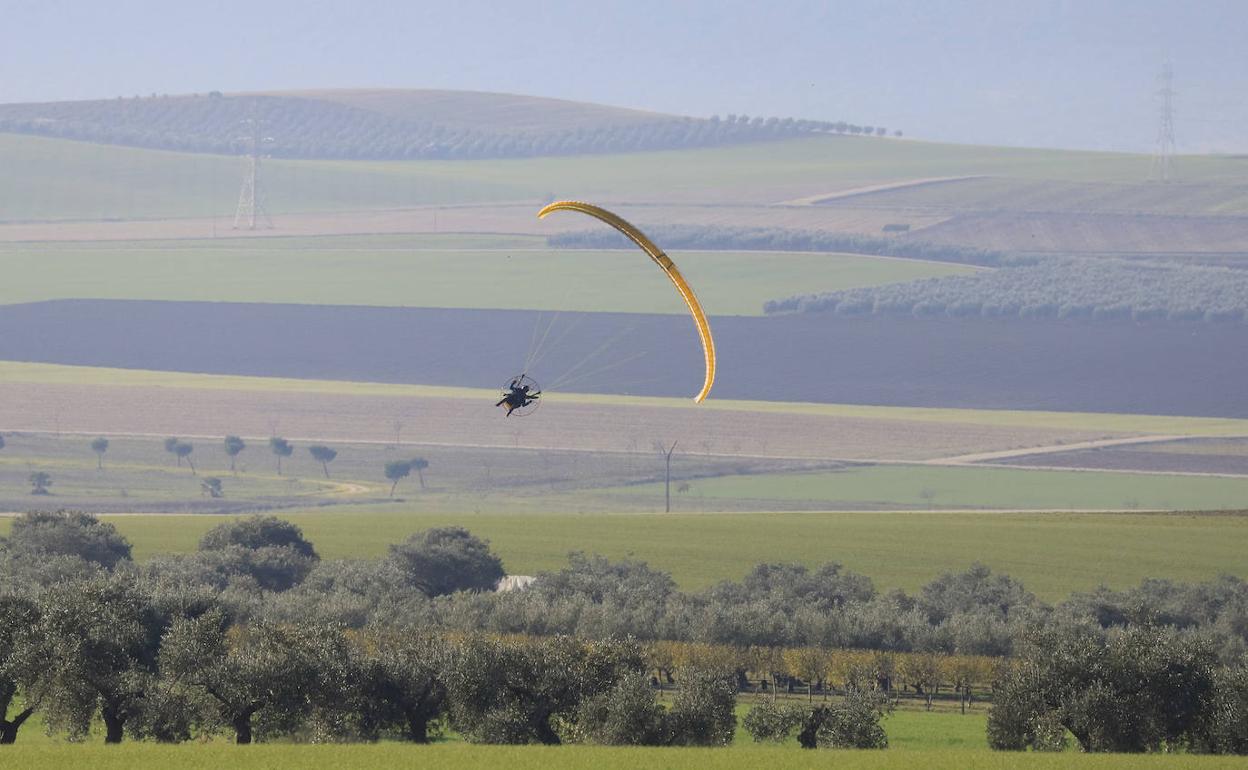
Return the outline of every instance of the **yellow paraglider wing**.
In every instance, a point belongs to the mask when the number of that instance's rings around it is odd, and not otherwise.
[[[595,205],[576,201],[557,201],[546,206],[537,214],[540,219],[552,212],[562,210],[577,211],[594,217],[610,225],[633,241],[659,265],[675,286],[691,312],[703,347],[706,369],[703,387],[693,400],[698,403],[704,400],[712,388],[716,371],[716,357],[713,338],[704,312],[694,293],[670,258],[643,233],[628,222],[613,213]]]

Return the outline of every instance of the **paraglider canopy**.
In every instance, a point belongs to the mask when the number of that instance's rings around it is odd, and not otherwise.
[[[714,343],[708,322],[701,306],[693,292],[671,259],[640,230],[614,213],[592,204],[576,201],[558,201],[545,206],[537,215],[542,218],[555,211],[566,210],[575,211],[592,216],[608,224],[625,235],[643,250],[664,271],[684,300],[693,318],[703,349],[705,361],[705,376],[702,388],[694,398],[695,403],[701,403],[709,393],[713,385],[716,371],[716,357]]]

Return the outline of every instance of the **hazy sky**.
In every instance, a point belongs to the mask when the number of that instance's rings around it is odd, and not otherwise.
[[[910,136],[963,142],[1149,150],[1155,143],[1157,74],[1165,57],[1174,63],[1179,151],[1248,151],[1248,0],[941,0],[853,2],[702,0],[528,0],[523,2],[256,0],[252,2],[159,0],[0,0],[0,102],[101,98],[138,94],[368,86],[465,89],[533,94],[702,116],[735,113],[846,120],[904,129]]]

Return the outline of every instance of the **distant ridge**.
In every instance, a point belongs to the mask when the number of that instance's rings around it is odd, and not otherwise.
[[[237,94],[153,95],[89,101],[0,105],[0,132],[27,134],[154,149],[225,154],[241,152],[246,119],[261,118],[265,135],[273,138],[265,152],[276,157],[369,160],[506,158],[681,149],[773,140],[818,133],[883,134],[886,129],[840,122],[738,116],[695,118],[540,97],[480,92],[390,89],[344,89]]]

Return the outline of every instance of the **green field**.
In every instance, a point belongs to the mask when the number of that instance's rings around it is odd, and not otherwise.
[[[679,296],[641,252],[552,250],[538,237],[428,236],[339,237],[102,244],[7,244],[0,247],[5,280],[0,287],[0,304],[69,298],[507,309],[685,314],[686,310]],[[812,286],[835,290],[971,272],[963,266],[837,254],[717,251],[676,253],[681,267],[711,315],[761,315],[765,300],[804,292]]]
[[[721,477],[690,482],[689,499],[744,499],[825,502],[829,508],[860,508],[870,505],[969,508],[1079,510],[1207,510],[1248,509],[1248,478],[1240,478],[1101,472],[1031,470],[998,468],[909,466],[900,465],[857,468],[827,473],[773,474]],[[662,493],[661,483],[611,490],[618,493],[655,496]]]
[[[1201,582],[1225,573],[1248,577],[1248,559],[1242,546],[1248,537],[1248,516],[1119,514],[889,513],[655,514],[578,515],[574,514],[425,514],[396,511],[389,505],[281,515],[299,525],[324,558],[377,557],[412,533],[432,526],[460,525],[489,540],[511,574],[529,574],[564,567],[569,551],[580,550],[614,558],[636,557],[672,574],[683,590],[697,590],[722,580],[739,579],[757,563],[783,561],[817,565],[834,560],[873,579],[878,589],[916,590],[943,572],[961,570],[977,561],[1022,580],[1029,589],[1047,601],[1060,601],[1074,591],[1090,590],[1102,583],[1122,589],[1149,577]],[[219,515],[105,515],[133,544],[135,557],[142,560],[159,553],[192,551],[202,534],[225,519]],[[9,521],[0,518],[0,533],[8,531]]]
[[[324,768],[347,770],[384,767],[459,770],[463,768],[508,768],[512,770],[552,770],[574,768],[691,770],[711,767],[726,770],[756,770],[761,764],[795,770],[810,768],[866,769],[997,770],[1008,767],[1061,770],[1073,768],[1092,770],[1145,769],[1202,770],[1245,767],[1243,758],[1164,755],[1003,754],[987,751],[917,751],[902,749],[879,751],[804,751],[780,747],[745,750],[681,748],[536,747],[479,746],[448,744],[421,747],[392,744],[366,745],[263,745],[243,747],[215,743],[204,745],[163,746],[152,744],[131,744],[114,747],[64,745],[3,747],[0,756],[27,770],[76,766],[107,770],[128,770],[135,767],[157,767],[167,770],[210,768],[263,768],[270,770]]]
[[[965,146],[841,136],[808,138],[697,150],[511,160],[374,162],[272,160],[266,164],[267,207],[273,214],[398,208],[416,205],[542,200],[550,195],[600,200],[776,202],[796,197],[894,181],[956,175],[986,175],[1036,179],[1137,183],[1147,175],[1148,157],[1126,154]],[[238,158],[146,150],[16,135],[0,135],[0,166],[7,170],[0,182],[0,221],[134,219],[226,216],[234,211],[242,168]],[[1242,179],[1240,165],[1214,155],[1181,158],[1184,180],[1193,183],[1234,183]]]

